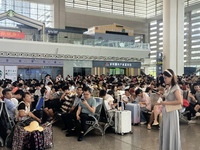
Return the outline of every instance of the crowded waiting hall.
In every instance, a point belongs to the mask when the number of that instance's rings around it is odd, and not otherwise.
[[[198,139],[200,139],[200,21],[200,0],[0,0],[0,150],[42,150],[46,149],[53,150],[139,150],[200,150]]]
[[[46,149],[53,147],[53,128],[57,128],[65,134],[59,134],[67,139],[77,136],[77,141],[87,141],[87,135],[92,130],[97,131],[89,136],[112,134],[135,134],[132,128],[146,128],[147,133],[151,130],[159,132],[162,122],[163,117],[162,115],[166,94],[171,87],[170,84],[166,84],[165,78],[173,73],[171,69],[168,69],[156,79],[150,75],[131,76],[119,75],[93,75],[62,78],[59,74],[54,80],[48,73],[44,80],[40,81],[33,79],[24,80],[20,78],[14,82],[8,79],[0,80],[1,90],[1,130],[0,135],[2,140],[5,140],[7,146],[17,150],[30,147],[34,144],[34,139],[30,140],[32,143],[27,142],[28,137],[32,134],[45,139],[40,141]],[[178,122],[197,125],[200,114],[200,102],[199,95],[200,91],[199,84],[199,78],[194,75],[186,75],[182,76],[178,76],[174,82],[180,90],[181,98],[183,102],[179,111]],[[37,132],[29,132],[26,128],[30,130],[36,131],[40,127],[43,133]]]

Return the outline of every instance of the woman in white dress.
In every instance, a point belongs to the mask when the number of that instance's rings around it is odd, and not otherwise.
[[[164,76],[165,84],[171,86],[165,91],[164,95],[165,97],[165,101],[161,101],[160,104],[163,105],[162,116],[163,114],[162,122],[160,130],[159,149],[160,150],[181,150],[180,132],[179,125],[179,115],[178,110],[168,111],[167,113],[166,108],[167,107],[169,107],[169,105],[178,105],[182,104],[182,98],[181,94],[180,89],[176,81],[176,77],[173,71],[174,70],[168,69],[164,71],[163,76]]]

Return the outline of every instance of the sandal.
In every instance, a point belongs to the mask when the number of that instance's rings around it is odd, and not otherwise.
[[[155,126],[160,124],[156,121],[153,121],[155,122],[151,125]]]
[[[149,123],[147,126],[148,131],[149,130],[151,130],[151,125]]]

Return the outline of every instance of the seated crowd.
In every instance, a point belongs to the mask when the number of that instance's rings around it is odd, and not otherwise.
[[[156,79],[149,75],[145,76],[126,76],[122,75],[118,76],[94,75],[89,75],[84,77],[80,76],[73,78],[69,76],[64,80],[60,75],[54,80],[50,79],[50,75],[46,75],[45,80],[41,82],[35,79],[24,80],[20,79],[12,83],[12,81],[7,79],[0,81],[0,97],[5,103],[9,114],[12,119],[16,121],[22,121],[28,119],[32,119],[42,123],[48,121],[55,122],[58,116],[61,116],[64,127],[62,130],[67,130],[66,136],[70,136],[75,134],[76,124],[80,122],[80,133],[77,141],[82,141],[85,131],[87,130],[86,121],[90,119],[90,115],[95,114],[96,104],[94,97],[99,97],[103,98],[105,106],[108,112],[119,107],[123,110],[126,106],[127,103],[134,103],[140,105],[140,124],[147,124],[147,128],[150,130],[152,126],[156,126],[159,125],[159,117],[162,113],[162,106],[158,103],[165,98],[164,97],[165,89],[169,87],[164,82],[162,74]],[[190,76],[178,76],[178,83],[182,91],[184,100],[189,101],[189,106],[186,107],[187,112],[186,117],[189,123],[195,123],[195,121],[190,119],[200,116],[200,90],[198,82],[198,78],[195,74]],[[42,98],[44,99],[43,116],[35,110],[38,102]],[[157,97],[156,101],[154,104],[151,96],[153,92]]]

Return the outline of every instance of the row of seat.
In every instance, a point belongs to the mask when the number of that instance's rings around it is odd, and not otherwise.
[[[84,135],[85,135],[91,131],[91,130],[95,129],[99,130],[102,135],[104,135],[107,129],[107,128],[112,127],[114,126],[113,115],[110,115],[102,98],[98,97],[94,97],[94,98],[96,101],[96,110],[94,115],[89,115],[95,120],[91,121],[87,121],[86,124],[90,126],[89,127],[85,133]],[[101,126],[100,123],[101,122],[105,123],[104,127]]]

